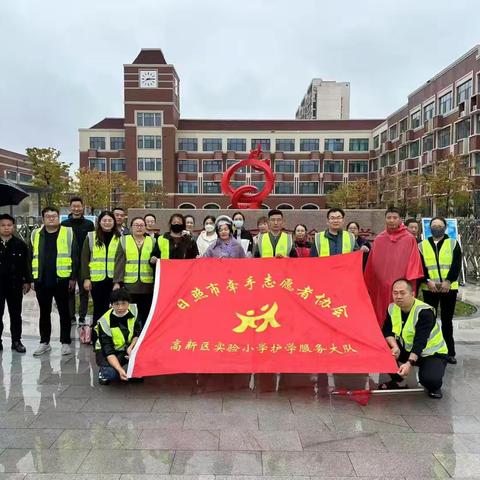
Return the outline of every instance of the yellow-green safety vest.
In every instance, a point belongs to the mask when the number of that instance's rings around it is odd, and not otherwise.
[[[257,247],[262,258],[273,258],[275,254],[280,254],[286,257],[288,256],[292,247],[292,239],[290,235],[285,232],[281,232],[275,250],[270,240],[269,232],[260,234],[260,238],[258,240]]]
[[[63,278],[70,278],[72,271],[72,255],[73,231],[71,227],[60,226],[56,242],[57,249],[56,264],[56,272],[58,277]],[[40,232],[44,227],[41,227],[33,230],[31,236],[31,242],[33,247],[32,270],[33,278],[36,280],[39,276],[39,254]]]
[[[104,243],[100,246],[97,245],[95,232],[88,232],[88,239],[90,251],[90,260],[89,264],[90,274],[90,280],[93,282],[103,281],[106,277],[113,278],[115,261],[115,257],[119,242],[119,237],[113,235],[109,244],[108,249],[106,249]]]
[[[104,333],[112,338],[115,350],[120,351],[125,351],[132,341],[134,333],[134,327],[136,319],[136,309],[133,305],[129,305],[129,311],[133,314],[133,318],[129,318],[127,323],[128,327],[128,337],[126,340],[121,329],[118,327],[110,327],[110,320],[113,309],[109,309],[98,321],[94,328],[97,335],[97,339],[95,345],[95,350],[101,350],[101,346],[99,338],[99,325]]]
[[[149,236],[145,237],[143,245],[140,254],[136,243],[132,235],[125,235],[120,238],[121,245],[125,252],[126,259],[124,279],[124,283],[128,284],[137,282],[139,280],[143,283],[153,283],[154,277],[152,268],[150,264],[150,259],[154,245],[153,239]]]
[[[424,260],[425,265],[428,271],[428,278],[434,282],[439,283],[445,280],[451,267],[453,259],[453,252],[457,243],[456,239],[446,238],[443,242],[438,255],[438,265],[435,251],[428,239],[426,239],[419,243],[419,250]],[[458,290],[459,286],[458,281],[456,281],[451,284],[451,290]],[[422,290],[428,290],[426,283],[422,283]]]
[[[411,352],[416,331],[416,325],[421,311],[427,309],[434,312],[434,309],[429,305],[415,298],[415,301],[410,311],[406,321],[402,329],[402,313],[401,308],[394,303],[389,304],[388,310],[392,323],[392,329],[396,338],[403,346],[407,352]],[[444,340],[441,328],[441,324],[438,319],[431,331],[426,345],[421,354],[422,357],[430,356],[436,353],[441,354],[448,354],[448,349]]]
[[[330,256],[330,249],[329,240],[326,236],[325,232],[323,231],[315,234],[315,244],[317,251],[318,257]],[[342,231],[342,254],[349,253],[353,252],[355,244],[355,238],[352,233],[346,231]]]
[[[160,258],[163,259],[169,259],[170,242],[168,238],[165,238],[163,235],[158,237],[157,242],[158,246],[160,250]]]

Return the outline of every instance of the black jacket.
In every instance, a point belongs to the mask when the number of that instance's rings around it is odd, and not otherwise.
[[[11,239],[6,242],[0,241],[0,283],[8,282],[9,284],[20,285],[26,283],[30,283],[33,281],[31,269],[31,264],[29,251],[26,243],[18,237],[13,236]]]
[[[193,240],[191,236],[183,236],[179,238],[172,238],[169,231],[162,236],[169,240],[169,259],[195,259],[199,254],[197,244]],[[158,258],[162,258],[158,244],[156,240],[152,255]]]
[[[457,281],[461,270],[462,264],[462,252],[458,240],[452,254],[452,263],[449,271],[445,279],[442,278],[441,280],[447,280],[451,283]],[[450,237],[446,234],[443,239],[439,241],[436,246],[432,237],[429,237],[428,240],[434,250],[437,261],[438,262],[439,253],[444,241]],[[426,268],[424,259],[422,254],[420,254],[424,273],[424,277],[423,282],[429,279],[428,269]]]
[[[61,224],[62,226],[71,227],[75,235],[76,240],[79,247],[79,255],[80,255],[83,244],[88,232],[94,231],[94,224],[89,220],[82,216],[82,217],[78,219],[74,219],[71,214]]]
[[[240,231],[240,238],[238,238],[238,230],[234,231],[233,237],[241,243],[240,240],[248,240],[249,242],[247,251],[251,253],[253,252],[253,237],[251,233],[249,231],[242,228]]]

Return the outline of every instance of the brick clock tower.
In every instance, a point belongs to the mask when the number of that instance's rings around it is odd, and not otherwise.
[[[132,64],[124,64],[124,114],[126,173],[130,177],[144,183],[146,189],[151,188],[153,182],[164,185],[167,192],[176,192],[176,170],[175,166],[176,134],[180,116],[179,95],[179,78],[173,65],[167,64],[161,49],[142,49]],[[174,207],[173,195],[169,194],[166,207]]]

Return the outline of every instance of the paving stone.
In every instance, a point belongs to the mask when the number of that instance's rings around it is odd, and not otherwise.
[[[339,431],[376,432],[388,431],[409,432],[413,430],[411,428],[400,415],[368,415],[364,414],[363,416],[344,414],[333,414],[332,417],[334,425],[334,430]]]
[[[289,398],[279,398],[275,399],[225,399],[223,403],[223,413],[236,413],[243,414],[244,412],[271,413],[293,413]]]
[[[436,433],[480,433],[480,422],[475,416],[462,416],[458,415],[450,416],[432,416],[410,415],[404,415],[405,419],[415,432]]]
[[[26,429],[10,428],[8,429],[0,429],[0,448],[17,448],[21,449],[32,448],[48,449],[60,435],[63,431],[60,429]]]
[[[220,437],[219,432],[213,431],[183,430],[176,431],[174,430],[144,430],[141,434],[136,445],[137,449],[156,449],[179,450],[218,450],[219,440]]]
[[[331,416],[326,414],[306,414],[302,415],[298,414],[288,414],[284,413],[276,414],[267,414],[261,413],[258,415],[259,425],[259,429],[265,431],[303,430],[313,430],[317,431],[322,430],[328,431],[334,427]]]
[[[155,400],[153,405],[152,412],[160,412],[164,413],[171,412],[185,412],[208,413],[218,413],[222,412],[223,400],[221,396],[203,395],[180,395],[173,395],[163,396]]]
[[[396,453],[400,452],[405,453],[432,453],[443,452],[447,453],[464,452],[469,452],[468,447],[462,435],[438,433],[398,433],[380,432],[379,436],[389,452]]]
[[[305,451],[344,452],[350,451],[355,452],[386,451],[385,447],[377,433],[340,432],[332,432],[307,430],[299,432],[301,442]]]
[[[207,413],[203,414],[199,413],[187,413],[185,417],[184,428],[186,429],[199,430],[226,430],[230,429],[245,430],[258,430],[258,418],[256,413],[232,414],[217,414]]]
[[[171,428],[182,429],[184,421],[185,415],[184,413],[139,413],[128,412],[124,413],[114,413],[109,421],[108,420],[107,428],[120,428],[143,429],[154,429]]]
[[[75,429],[83,429],[100,428],[105,427],[111,416],[111,414],[77,412],[74,414],[63,412],[56,412],[48,411],[39,415],[38,415],[30,425],[31,428],[52,428]]]
[[[220,432],[220,450],[264,451],[302,451],[302,447],[298,433],[295,431],[253,431],[228,430]]]
[[[435,455],[435,456],[453,478],[478,478],[480,475],[480,454],[467,453],[453,454],[448,454],[440,453]]]
[[[136,447],[136,444],[141,432],[140,430],[122,429],[124,430],[113,430],[97,429],[87,430],[76,429],[78,430],[67,429],[62,432],[50,448],[63,449],[93,449],[104,450],[127,449],[132,449]]]
[[[89,412],[147,412],[151,411],[154,403],[154,399],[122,398],[117,398],[111,399],[107,402],[101,398],[90,398],[82,408],[82,411]]]
[[[42,413],[47,411],[68,412],[79,412],[84,404],[87,402],[87,398],[69,398],[57,397],[53,398],[31,397],[20,399],[10,410],[11,413],[20,413],[28,410],[35,414]]]

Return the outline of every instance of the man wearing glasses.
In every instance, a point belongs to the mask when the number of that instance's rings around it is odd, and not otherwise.
[[[32,271],[37,300],[39,305],[40,315],[39,325],[40,333],[40,344],[33,354],[35,356],[40,356],[51,350],[50,342],[51,332],[51,314],[53,298],[55,300],[60,318],[60,328],[61,354],[68,355],[72,353],[70,332],[71,328],[69,305],[69,292],[74,291],[76,283],[76,277],[78,266],[78,248],[72,228],[60,225],[59,211],[54,207],[46,207],[42,211],[43,226],[32,231],[31,240],[33,253],[32,260]]]
[[[349,253],[359,249],[359,247],[353,234],[347,231],[343,230],[344,224],[344,218],[345,214],[343,210],[339,208],[332,208],[327,213],[327,230],[315,234],[315,241],[310,253],[310,257],[321,257]]]

